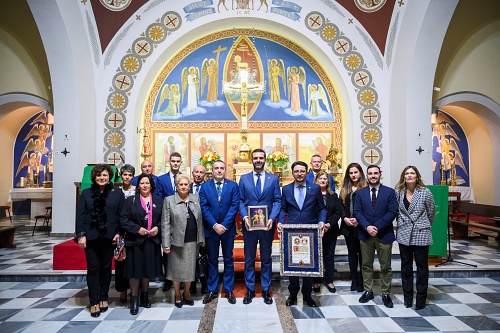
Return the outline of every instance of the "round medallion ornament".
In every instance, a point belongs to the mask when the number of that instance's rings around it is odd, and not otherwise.
[[[144,58],[149,56],[152,52],[152,47],[151,42],[144,38],[139,38],[134,41],[133,46],[133,53],[136,55]]]
[[[335,41],[335,42],[332,47],[332,49],[336,55],[341,56],[343,56],[351,50],[351,42],[348,38],[342,37]]]
[[[354,1],[356,5],[360,10],[364,12],[369,13],[375,12],[379,10],[385,5],[386,1],[387,0],[354,0]]]
[[[113,91],[108,97],[108,108],[114,111],[119,111],[123,110],[128,103],[128,96],[119,92]]]
[[[362,57],[359,53],[355,52],[353,52],[349,54],[344,58],[344,66],[349,70],[354,70],[358,69],[363,65],[363,61]]]
[[[162,20],[163,24],[165,25],[166,29],[170,31],[174,31],[179,29],[182,23],[182,19],[180,15],[176,12],[170,11],[163,15]]]
[[[362,105],[367,106],[371,106],[375,104],[377,102],[378,98],[376,91],[370,88],[358,91],[358,100]]]
[[[121,114],[117,113],[111,113],[107,119],[107,122],[108,126],[112,128],[117,129],[122,128],[125,123]]]
[[[310,12],[305,18],[306,27],[313,31],[316,31],[322,28],[325,22],[325,18],[322,13],[316,12]]]
[[[147,37],[153,41],[155,43],[160,43],[164,41],[166,39],[167,35],[165,29],[159,24],[153,24],[148,27],[146,31]]]
[[[326,24],[322,30],[320,36],[321,34],[321,38],[326,42],[329,42],[333,40],[336,37],[338,33],[338,29],[335,25],[331,24]]]
[[[129,55],[122,57],[121,65],[122,69],[131,74],[135,74],[139,72],[142,68],[142,64],[140,60],[135,56]]]
[[[367,165],[374,164],[378,165],[382,162],[383,158],[383,157],[382,153],[378,147],[367,147],[362,150],[362,151],[361,155],[362,159],[365,163],[363,164]]]
[[[366,110],[362,111],[361,116],[361,121],[366,125],[377,125],[380,121],[380,113],[378,109],[374,108],[367,108]]]
[[[371,145],[377,145],[381,142],[382,134],[379,129],[375,128],[365,128],[362,132],[362,134],[363,142],[367,143]]]
[[[113,79],[113,83],[115,88],[119,89],[120,91],[125,92],[131,89],[132,85],[132,79],[130,76],[123,73],[118,73]]]
[[[128,7],[132,1],[133,0],[100,0],[100,2],[103,6],[109,10],[114,11],[121,11]]]
[[[352,84],[358,88],[362,88],[370,85],[372,81],[371,75],[368,71],[362,70],[358,70],[360,71],[353,72],[355,73],[351,76]]]

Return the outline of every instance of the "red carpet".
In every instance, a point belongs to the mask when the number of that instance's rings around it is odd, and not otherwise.
[[[69,240],[54,246],[53,253],[53,270],[86,270],[87,268],[85,253],[83,249],[78,246],[76,242],[72,240]],[[114,269],[114,259],[112,265],[112,269]]]

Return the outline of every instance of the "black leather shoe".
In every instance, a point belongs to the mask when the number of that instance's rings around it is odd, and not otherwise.
[[[246,296],[245,294],[243,301],[243,304],[250,304],[255,296],[255,292],[250,290],[247,290]]]
[[[227,301],[231,304],[235,304],[236,303],[236,299],[233,292],[231,291],[227,291],[226,293],[225,291],[225,297],[229,300]]]
[[[203,300],[203,304],[207,304],[209,303],[218,297],[218,293],[216,292],[208,292],[205,296]]]
[[[194,305],[194,300],[192,299],[187,299],[183,296],[185,295],[182,296],[183,300],[183,303],[187,305],[192,306]]]
[[[296,296],[289,296],[286,301],[286,306],[291,306],[296,305],[297,300]]]
[[[367,303],[369,301],[374,299],[374,295],[373,292],[369,292],[365,291],[361,297],[359,298],[359,302],[362,303]]]
[[[390,295],[382,295],[382,299],[384,304],[387,308],[393,308],[393,303],[391,298]]]
[[[415,310],[421,310],[425,308],[425,304],[423,305],[416,305]]]
[[[197,293],[197,289],[196,282],[192,282],[190,288],[190,294],[195,294]]]
[[[168,280],[165,280],[165,281],[162,287],[162,291],[166,292],[167,291],[171,289],[173,285],[172,281]]]
[[[140,302],[139,306],[142,307],[147,308],[151,308],[151,303],[148,297],[148,292],[142,292],[140,298]]]
[[[306,302],[309,307],[317,307],[317,305],[313,298],[311,297],[303,300]]]
[[[183,304],[183,301],[175,301],[174,303],[175,307],[180,308],[182,308]]]
[[[326,286],[330,293],[335,293],[336,292],[336,288],[337,287],[333,286],[333,288],[332,288],[327,285]]]
[[[130,314],[133,315],[137,315],[139,311],[139,307],[138,296],[131,296]]]
[[[274,302],[273,301],[272,297],[269,292],[270,291],[266,290],[262,292],[262,296],[264,299],[264,303],[270,305]]]
[[[412,307],[412,303],[408,302],[404,302],[404,306],[407,308],[411,308]]]
[[[320,287],[313,287],[313,292],[318,293],[320,293]]]
[[[202,283],[201,290],[201,294],[207,294],[208,290],[207,285],[206,283]]]

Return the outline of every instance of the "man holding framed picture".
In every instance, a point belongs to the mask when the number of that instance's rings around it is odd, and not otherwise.
[[[320,187],[316,184],[306,181],[307,169],[307,164],[302,161],[297,161],[292,164],[292,173],[294,178],[294,182],[283,187],[282,192],[281,209],[278,226],[278,232],[282,231],[282,223],[293,224],[318,224],[318,227],[323,228],[327,213]],[[288,287],[290,294],[286,302],[287,306],[295,305],[297,301],[297,296],[300,289],[299,276],[289,276],[290,283]],[[302,292],[304,300],[311,307],[317,307],[316,303],[311,296],[313,283],[313,277],[308,277],[303,277]]]
[[[281,206],[281,196],[278,177],[265,171],[264,167],[266,160],[266,152],[259,148],[252,151],[252,157],[253,171],[241,176],[239,184],[240,194],[240,205],[239,209],[242,220],[242,227],[244,242],[245,265],[244,272],[244,277],[247,288],[247,292],[243,300],[243,304],[249,304],[255,296],[255,263],[257,244],[260,243],[262,297],[264,298],[264,303],[269,305],[273,303],[273,300],[269,290],[272,276],[272,244],[276,226],[273,222],[277,220]]]

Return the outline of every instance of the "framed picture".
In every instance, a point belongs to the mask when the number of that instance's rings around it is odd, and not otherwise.
[[[280,241],[280,275],[285,276],[323,277],[323,257],[322,244],[320,236],[320,230],[316,224],[284,224],[281,234]]]
[[[268,207],[265,205],[261,206],[248,206],[248,215],[250,227],[250,230],[267,230],[268,212]]]

